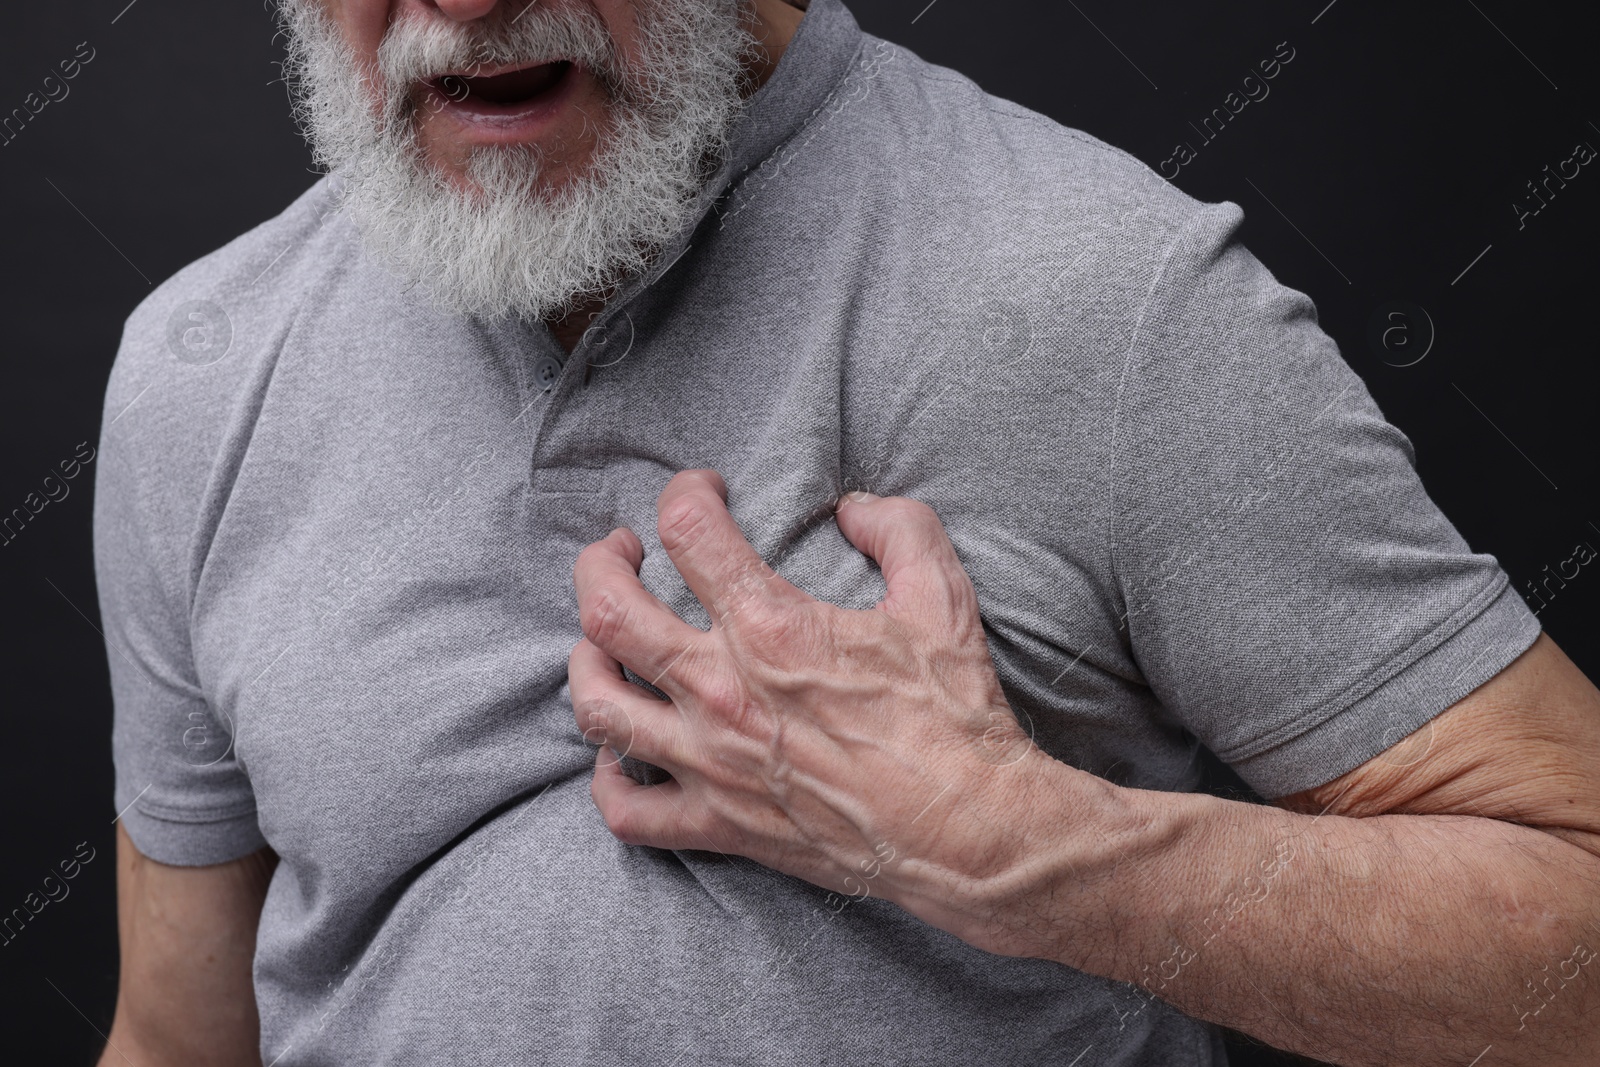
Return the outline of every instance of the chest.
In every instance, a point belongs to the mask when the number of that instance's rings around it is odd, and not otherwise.
[[[1062,537],[1073,496],[1093,489],[1041,471],[1025,435],[1014,452],[996,451],[1004,426],[982,440],[950,415],[916,418],[906,404],[880,407],[846,370],[849,345],[796,343],[788,360],[757,362],[731,340],[696,359],[683,335],[609,337],[607,357],[549,367],[559,350],[524,350],[499,338],[465,335],[442,338],[429,359],[387,360],[379,377],[316,375],[314,353],[281,368],[218,514],[195,598],[196,661],[209,696],[228,723],[256,794],[263,830],[279,852],[357,848],[375,832],[414,843],[396,855],[427,855],[501,803],[589,767],[593,756],[574,728],[565,683],[567,655],[581,636],[570,571],[579,551],[617,526],[630,526],[647,546],[641,581],[684,618],[703,627],[707,618],[655,539],[655,498],[677,470],[717,468],[730,484],[730,508],[752,545],[786,578],[818,599],[865,610],[884,592],[875,564],[847,543],[832,519],[836,497],[855,487],[919,497],[937,509],[976,585],[1000,679],[1043,748],[1083,767],[1142,766],[1152,743],[1177,742],[1150,718],[1142,689],[1118,671],[1118,634],[1095,579],[1094,536]],[[929,389],[972,388],[922,368]]]

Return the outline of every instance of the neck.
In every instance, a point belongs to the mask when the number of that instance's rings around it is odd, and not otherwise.
[[[767,82],[776,68],[804,16],[804,9],[808,0],[753,0],[745,5],[741,18],[757,44],[746,64],[748,76],[746,95],[752,94]],[[573,351],[590,325],[605,306],[606,297],[599,297],[583,303],[558,320],[550,320],[548,324],[557,342],[569,353]]]

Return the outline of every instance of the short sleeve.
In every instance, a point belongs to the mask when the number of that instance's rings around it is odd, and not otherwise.
[[[1128,350],[1113,428],[1111,563],[1129,643],[1148,686],[1177,718],[1261,794],[1274,798],[1326,783],[1380,754],[1499,672],[1532,644],[1541,629],[1492,555],[1474,553],[1422,488],[1410,440],[1388,422],[1319,322],[1310,298],[1281,284],[1235,239],[1243,211],[1226,202],[1203,207],[1177,232]]]
[[[131,375],[121,366],[111,380],[96,470],[94,537],[96,577],[112,686],[115,804],[132,841],[142,853],[159,862],[189,867],[224,862],[263,848],[250,781],[235,758],[231,725],[214,714],[196,677],[190,652],[187,565],[196,517],[173,450],[162,448],[163,426],[128,405],[138,389],[122,385]]]

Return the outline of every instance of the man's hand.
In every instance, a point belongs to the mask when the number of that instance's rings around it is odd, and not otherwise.
[[[972,585],[933,510],[912,500],[855,495],[840,501],[836,520],[845,537],[880,565],[888,593],[871,611],[849,611],[818,601],[777,575],[752,549],[725,507],[726,485],[714,471],[691,471],[676,475],[658,500],[660,541],[713,622],[709,633],[689,626],[644,588],[638,578],[643,548],[633,532],[619,529],[581,553],[574,572],[584,638],[571,653],[569,683],[578,726],[600,749],[591,791],[612,833],[630,844],[733,853],[850,896],[876,895],[895,901],[929,922],[1001,950],[971,919],[983,910],[986,878],[1011,869],[1032,846],[1022,814],[1047,776],[1037,773],[1045,763],[1070,772],[1035,748],[1007,704],[989,654]],[[674,780],[659,786],[640,786],[617,766],[620,753],[669,770]],[[670,696],[665,702],[623,679],[623,664]]]
[[[994,676],[972,586],[930,509],[895,498],[843,502],[836,517],[847,539],[880,563],[889,593],[872,611],[850,613],[816,601],[775,575],[752,551],[725,509],[722,479],[698,470],[678,475],[659,499],[661,541],[714,622],[709,633],[690,627],[640,586],[640,542],[623,530],[586,549],[575,568],[584,639],[572,653],[570,682],[579,728],[616,751],[599,753],[592,792],[613,833],[630,843],[734,853],[849,895],[877,894],[976,946],[1002,954],[1046,958],[1128,984],[1110,1008],[1126,1029],[1157,996],[1190,1013],[1328,1062],[1416,1067],[1600,1065],[1600,692],[1546,639],[1411,738],[1333,783],[1266,805],[1118,787],[1047,757],[1016,724]],[[670,770],[673,782],[641,787],[615,765],[621,752]],[[665,702],[624,681],[621,663],[667,693]]]

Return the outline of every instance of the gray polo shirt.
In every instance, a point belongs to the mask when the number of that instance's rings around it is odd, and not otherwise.
[[[655,540],[654,498],[676,470],[711,466],[728,478],[733,516],[779,573],[824,600],[864,609],[882,594],[881,578],[831,521],[833,499],[853,487],[920,498],[938,511],[976,585],[993,656],[1016,713],[1054,757],[1131,787],[1192,790],[1202,744],[1272,797],[1323,783],[1373,757],[1496,673],[1531,644],[1539,628],[1492,557],[1472,553],[1419,485],[1408,440],[1386,422],[1301,293],[1284,287],[1234,239],[1240,208],[1194,201],[1125,153],[981,91],[965,78],[861,32],[839,0],[814,0],[790,49],[738,127],[733,157],[657,270],[627,289],[570,359],[543,328],[443,316],[367,260],[324,180],[282,214],[166,282],[130,318],[108,390],[96,498],[96,553],[115,700],[116,805],[140,851],[168,864],[215,864],[269,844],[282,858],[264,906],[255,965],[265,1062],[311,1064],[1220,1064],[1217,1034],[1127,986],[1044,961],[988,956],[874,898],[843,905],[826,890],[717,853],[629,848],[610,837],[588,794],[593,752],[575,730],[563,674],[579,630],[570,569],[582,546],[625,524],[645,540],[644,583],[697,625],[707,620]]]

